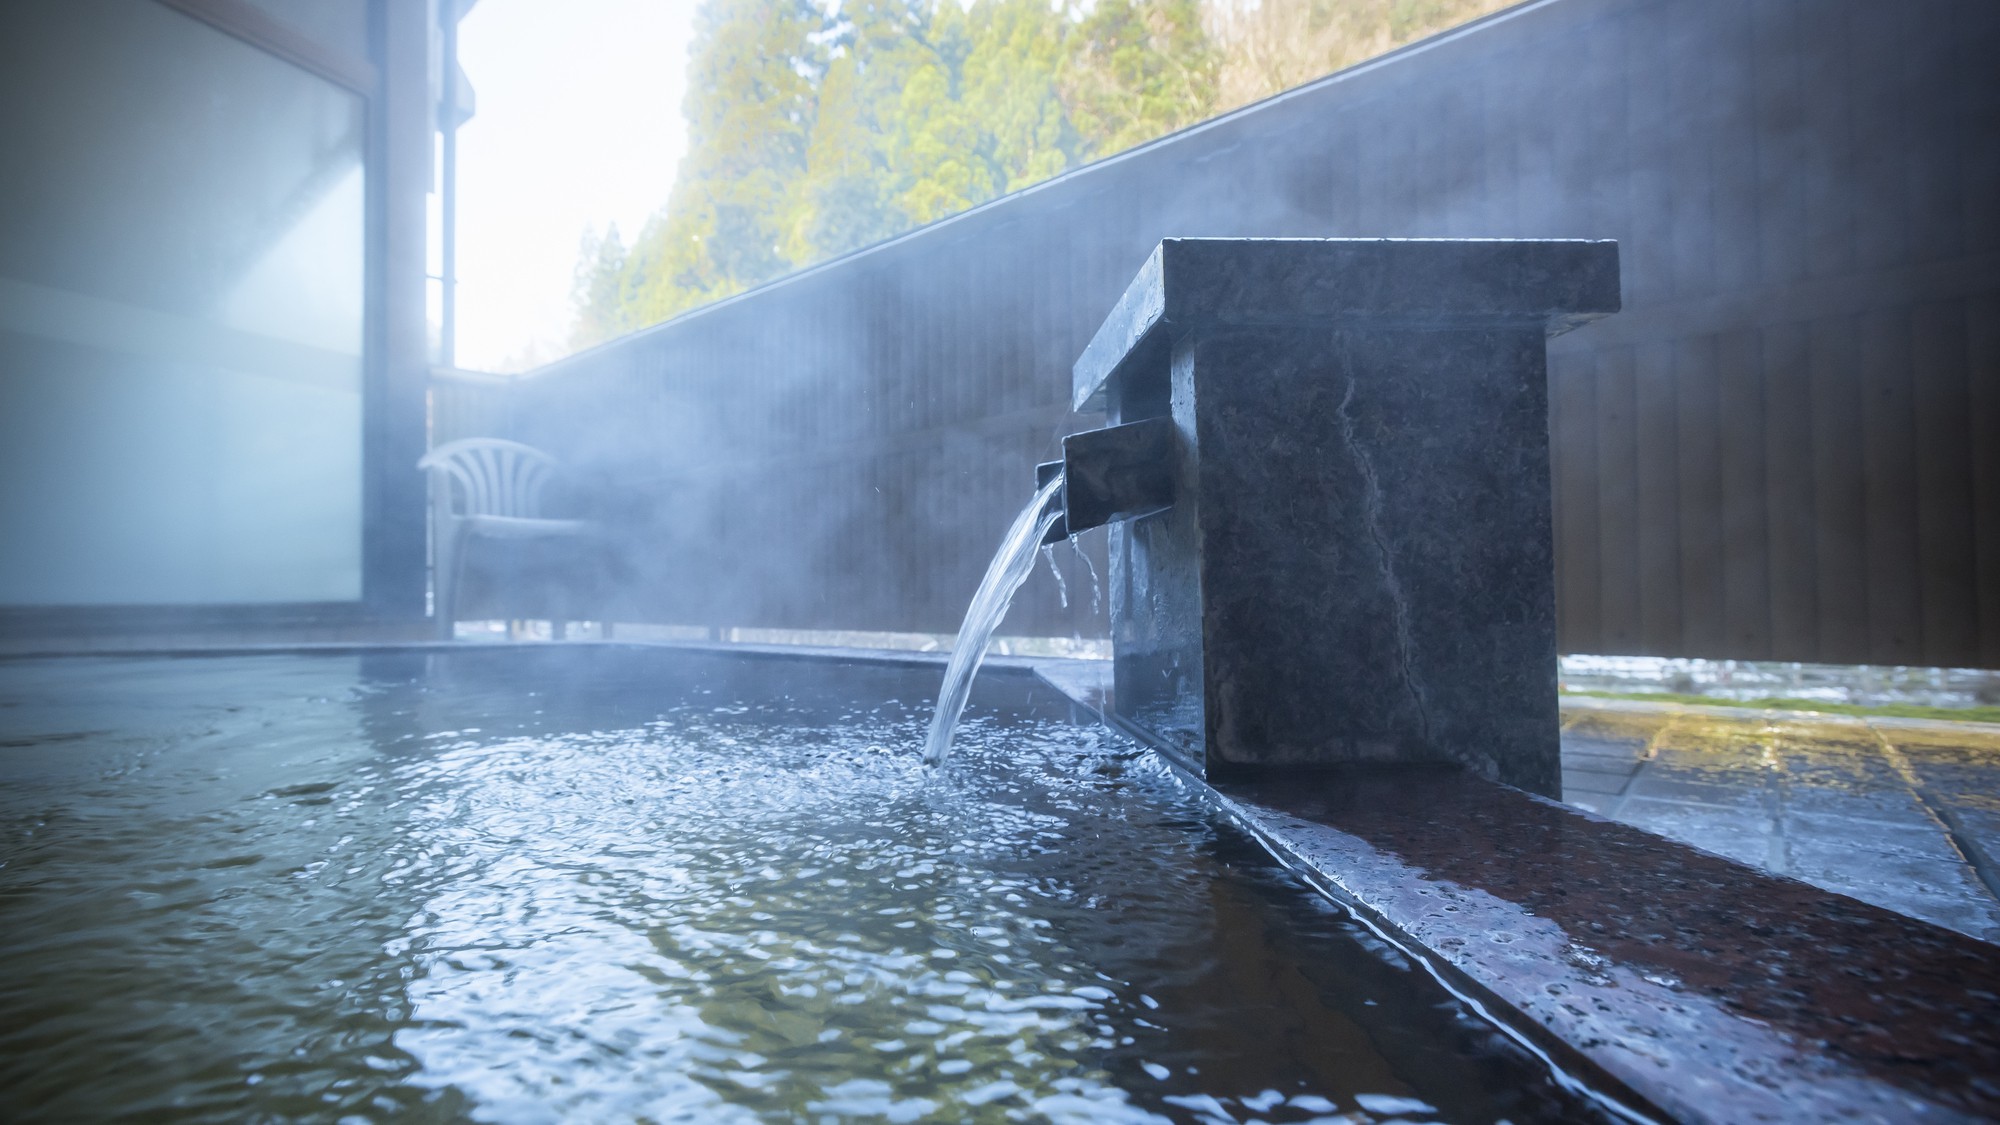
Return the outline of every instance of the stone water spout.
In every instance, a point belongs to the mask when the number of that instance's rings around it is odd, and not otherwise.
[[[1075,534],[1116,521],[1136,519],[1161,512],[1172,506],[1175,429],[1170,418],[1160,417],[1070,435],[1063,440],[1064,458],[1036,466],[1038,488],[1060,474],[1065,482],[1057,491],[1064,511],[1044,542],[1054,543]]]
[[[1065,438],[1063,459],[1038,468],[1042,486],[1061,471],[1063,515],[1050,539],[1109,523],[1115,719],[1197,772],[1212,777],[1371,764],[1449,763],[1548,796],[1560,792],[1545,340],[1619,308],[1618,248],[1611,241],[1174,239],[1161,242],[1073,368],[1075,409],[1104,412],[1112,425]]]

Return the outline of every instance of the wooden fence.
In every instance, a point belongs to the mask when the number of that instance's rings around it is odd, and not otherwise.
[[[1622,244],[1626,311],[1554,342],[1550,360],[1562,647],[1573,652],[2000,667],[2000,58],[2000,4],[1981,0],[1544,0],[1514,9],[1015,195],[549,366],[519,386],[521,434],[560,451],[596,482],[598,513],[618,527],[625,573],[613,612],[627,621],[950,632],[997,538],[1063,434],[1095,423],[1066,412],[1070,364],[1154,243],[1163,236],[1616,237]],[[1009,623],[1015,633],[1102,635],[1081,566],[1070,561],[1070,604],[1040,575]]]

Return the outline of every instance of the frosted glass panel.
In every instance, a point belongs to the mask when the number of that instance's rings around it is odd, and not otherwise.
[[[362,391],[365,190],[362,104],[357,96],[161,5],[141,0],[71,0],[0,7],[0,216],[0,451],[0,605],[216,604],[355,600],[361,595]]]

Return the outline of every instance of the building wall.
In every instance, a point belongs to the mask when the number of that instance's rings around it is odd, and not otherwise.
[[[1562,644],[1566,651],[2000,667],[2000,79],[2000,6],[1981,0],[1542,0],[1507,12],[957,217],[552,365],[523,384],[522,434],[568,456],[618,535],[625,577],[608,612],[629,619],[701,624],[951,631],[994,545],[1061,435],[1096,423],[1066,412],[1070,362],[1161,236],[1615,237],[1623,248],[1625,312],[1554,341],[1550,354]],[[1032,580],[1008,632],[1102,635],[1085,576],[1072,560],[1067,608],[1046,573]]]

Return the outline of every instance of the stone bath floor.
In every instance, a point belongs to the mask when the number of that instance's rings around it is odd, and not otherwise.
[[[1564,696],[1562,749],[1565,797],[1572,805],[1728,857],[1993,942],[2000,937],[2000,725],[1697,706]]]

